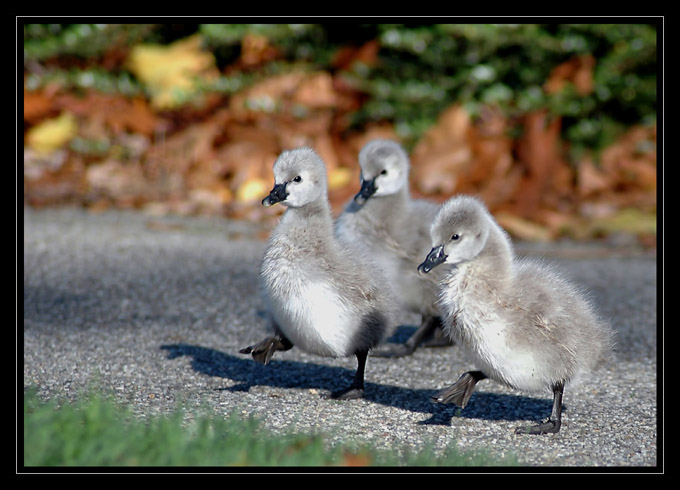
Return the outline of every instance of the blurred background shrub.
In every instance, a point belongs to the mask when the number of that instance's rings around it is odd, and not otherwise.
[[[632,181],[645,174],[643,211],[655,214],[655,179],[656,153],[657,23],[641,24],[357,24],[345,22],[322,24],[24,24],[24,128],[26,136],[25,170],[35,184],[49,167],[52,180],[74,152],[81,157],[80,184],[70,186],[70,196],[88,186],[86,204],[93,202],[92,182],[112,177],[100,167],[98,180],[87,170],[99,160],[121,161],[121,154],[138,156],[137,178],[149,182],[155,171],[153,148],[192,125],[239,124],[239,129],[216,131],[203,145],[211,148],[211,161],[236,140],[259,139],[243,129],[285,124],[297,136],[277,139],[246,176],[226,163],[213,174],[221,183],[218,211],[257,219],[261,214],[242,214],[238,202],[251,200],[268,185],[271,159],[281,148],[300,143],[316,145],[328,162],[337,191],[331,199],[340,203],[355,191],[357,149],[372,136],[397,138],[413,153],[415,192],[441,199],[454,192],[476,192],[490,201],[491,207],[546,228],[536,236],[554,237],[576,227],[556,214],[586,217],[617,216],[620,209],[640,206],[636,200],[621,201],[622,191],[635,191]],[[112,107],[114,98],[125,98],[131,106],[118,112],[136,113],[133,121],[108,120],[115,134],[83,130],[87,111],[62,95],[72,94],[96,108],[92,95],[110,97],[102,107]],[[35,155],[33,141],[45,141],[45,135],[61,134],[70,143],[60,158]],[[51,203],[44,186],[25,184],[30,204]],[[204,177],[202,186],[165,183],[165,188],[217,192]],[[608,148],[632,147],[627,156],[607,157]],[[159,202],[172,194],[150,190],[148,200]],[[492,179],[502,179],[511,190],[501,194]],[[181,170],[186,174],[203,160],[198,156]],[[55,119],[62,127],[38,128],[49,119]],[[58,119],[66,112],[77,115],[78,131],[72,119]],[[608,209],[600,203],[617,192]],[[302,126],[303,120],[316,121],[314,129]],[[643,229],[655,231],[648,218]],[[497,144],[493,152],[481,143]],[[267,143],[272,135],[258,137]],[[64,148],[61,138],[54,147]],[[593,206],[592,197],[602,198]],[[130,138],[142,134],[146,140]]]
[[[474,115],[479,114],[481,105],[495,104],[512,116],[546,107],[554,114],[564,117],[564,138],[579,147],[602,148],[630,125],[655,123],[656,114],[656,26],[652,24],[531,24],[347,25],[339,23],[330,25],[250,24],[160,25],[28,24],[24,26],[24,63],[27,68],[36,63],[58,60],[70,66],[45,73],[32,73],[27,80],[28,87],[35,88],[54,78],[77,87],[135,95],[144,89],[130,73],[115,63],[101,67],[98,61],[112,57],[112,51],[124,53],[133,45],[144,42],[165,44],[196,33],[200,34],[204,47],[213,53],[219,68],[227,68],[241,56],[244,40],[270,48],[270,55],[254,52],[242,68],[263,69],[262,77],[291,70],[291,63],[308,64],[308,69],[344,70],[343,76],[352,86],[366,95],[368,100],[354,115],[352,123],[358,125],[367,121],[390,120],[397,124],[399,136],[413,143],[432,125],[443,108],[453,103],[461,103]],[[356,59],[349,67],[336,63],[339,52],[352,46],[358,47],[371,41],[379,42],[379,53],[367,59]],[[232,93],[245,86],[246,72],[215,80],[202,90]]]

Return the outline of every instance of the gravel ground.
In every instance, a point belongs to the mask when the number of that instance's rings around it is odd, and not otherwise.
[[[327,359],[295,350],[277,353],[270,365],[261,366],[237,350],[260,339],[265,325],[257,288],[258,263],[264,249],[263,230],[255,225],[216,218],[169,218],[133,212],[89,213],[74,209],[24,210],[23,331],[24,387],[35,386],[41,396],[76,396],[93,386],[101,386],[132,406],[140,417],[172,411],[180,401],[190,407],[209,407],[221,415],[235,411],[259,416],[272,431],[324,432],[332,444],[342,441],[370,442],[379,447],[418,451],[428,445],[440,450],[452,443],[464,450],[482,451],[497,457],[513,456],[522,466],[560,468],[573,467],[622,468],[656,472],[662,467],[657,429],[657,256],[621,247],[607,248],[580,245],[518,246],[519,253],[540,254],[585,288],[618,332],[618,350],[612,363],[596,375],[591,383],[565,389],[563,425],[558,435],[516,436],[513,428],[548,417],[552,399],[513,391],[488,380],[481,383],[465,410],[431,403],[429,397],[472,367],[458,347],[422,348],[410,357],[395,360],[368,358],[365,399],[346,401],[324,400],[321,395],[349,384],[356,366],[354,359]],[[414,329],[415,319],[407,317],[391,341],[404,341]]]

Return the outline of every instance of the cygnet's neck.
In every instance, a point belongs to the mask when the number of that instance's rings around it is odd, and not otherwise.
[[[372,217],[377,221],[383,223],[388,223],[402,216],[401,210],[407,206],[410,198],[408,186],[404,186],[400,191],[389,195],[381,196],[373,196],[363,205],[369,210]]]
[[[281,220],[281,224],[296,225],[302,225],[316,232],[321,236],[332,236],[333,232],[333,222],[330,205],[327,199],[323,197],[299,207],[288,207]]]

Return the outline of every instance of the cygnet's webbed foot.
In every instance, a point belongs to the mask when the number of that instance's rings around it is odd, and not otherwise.
[[[341,390],[333,392],[329,395],[324,397],[327,398],[341,400],[345,400],[363,398],[364,394],[364,380],[365,366],[368,355],[368,351],[361,351],[356,353],[358,364],[354,379],[350,386]]]
[[[432,397],[433,400],[439,403],[447,404],[451,403],[464,408],[467,404],[477,382],[486,378],[486,375],[480,371],[471,371],[465,373],[452,385],[442,390]]]
[[[393,358],[409,356],[420,346],[429,347],[436,347],[452,345],[451,341],[442,330],[443,325],[440,317],[428,317],[423,318],[421,325],[407,341],[403,344],[399,344],[383,345],[373,350],[372,355],[378,357]]]
[[[563,394],[564,382],[558,382],[553,387],[553,392],[554,396],[551,414],[547,421],[536,425],[519,427],[515,430],[515,434],[533,434],[537,435],[544,434],[553,434],[559,432],[561,425],[562,399]]]
[[[239,350],[239,352],[243,354],[251,354],[254,360],[263,364],[266,365],[270,362],[274,352],[279,350],[282,351],[288,350],[294,346],[289,340],[284,337],[268,337],[258,343]]]
[[[515,434],[535,434],[535,435],[556,433],[559,432],[561,425],[561,421],[559,420],[556,421],[549,419],[547,421],[536,425],[530,426],[520,426],[515,430]]]

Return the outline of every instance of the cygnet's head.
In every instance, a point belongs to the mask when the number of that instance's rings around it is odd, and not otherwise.
[[[310,148],[300,148],[282,152],[275,162],[273,169],[275,184],[269,195],[263,199],[262,205],[268,207],[278,202],[291,207],[300,207],[315,201],[324,196],[327,191],[327,178],[325,164],[319,155]]]
[[[359,162],[361,169],[361,189],[354,199],[357,204],[362,205],[372,196],[384,196],[396,193],[408,185],[409,157],[403,148],[396,141],[377,139],[366,144],[359,153]]]
[[[431,238],[433,247],[425,260],[417,267],[419,272],[426,273],[441,264],[447,264],[454,265],[474,258],[482,251],[486,243],[492,223],[492,219],[486,208],[478,199],[468,196],[459,196],[452,198],[442,205],[431,226]]]

